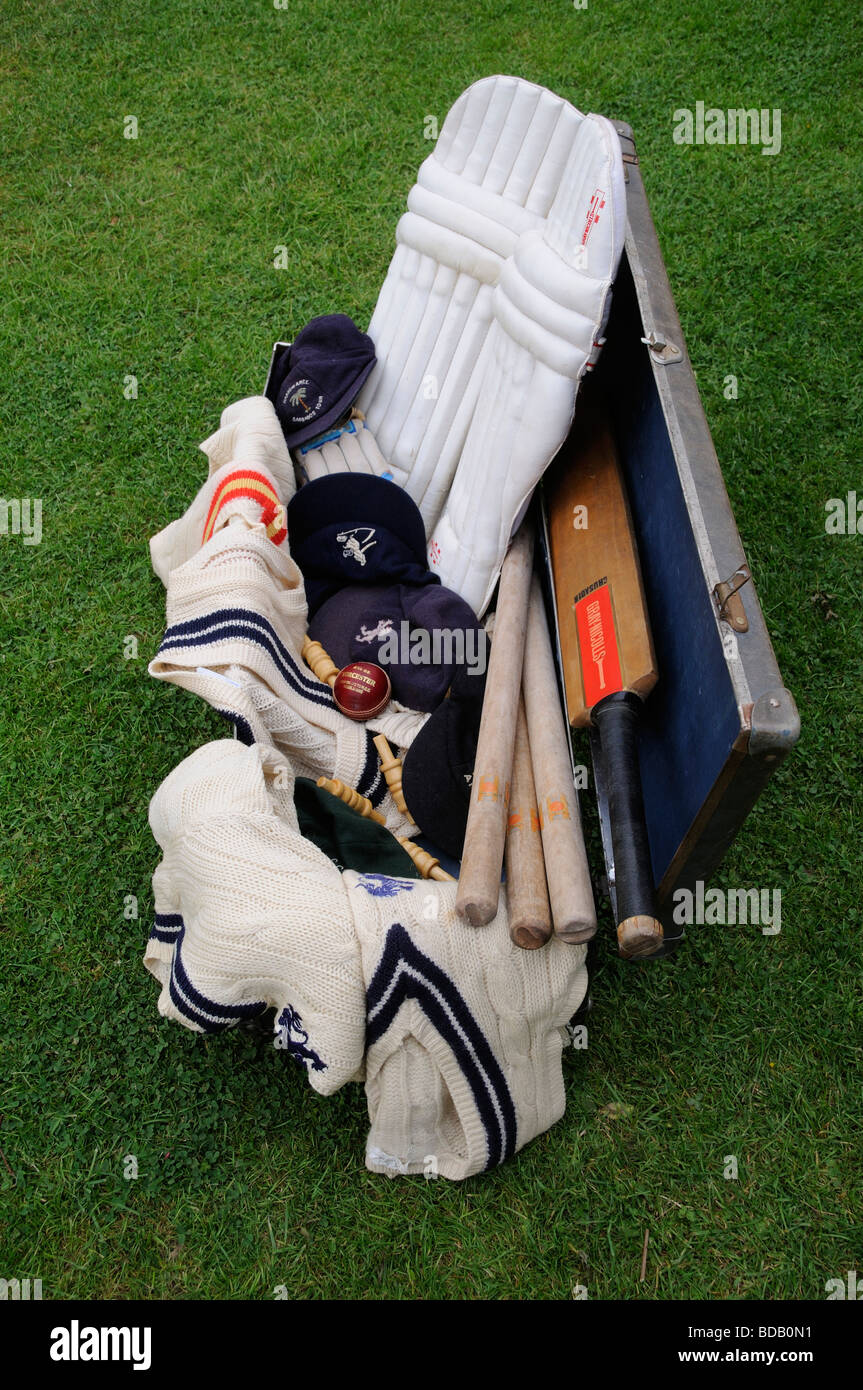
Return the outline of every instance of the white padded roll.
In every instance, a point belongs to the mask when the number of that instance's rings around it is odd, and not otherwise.
[[[297,468],[301,481],[309,482],[333,473],[348,472],[359,472],[381,476],[388,472],[388,466],[379,449],[373,435],[362,420],[353,418],[338,431],[334,431],[319,444],[296,450]]]

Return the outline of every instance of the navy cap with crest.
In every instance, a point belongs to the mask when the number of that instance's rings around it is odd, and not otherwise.
[[[412,710],[434,711],[446,696],[459,664],[470,663],[474,670],[484,670],[487,662],[486,632],[462,597],[438,584],[399,583],[349,583],[330,596],[309,619],[308,636],[322,646],[338,668],[363,659],[384,667],[391,682],[393,698]],[[479,683],[475,676],[471,687],[474,691]]]
[[[440,585],[440,578],[428,570],[425,530],[422,517],[415,503],[399,485],[371,474],[342,472],[315,479],[302,486],[287,505],[287,522],[291,555],[303,573],[310,619],[325,600],[348,584],[374,585],[388,582],[423,585]]]
[[[267,395],[273,403],[289,448],[295,448],[322,434],[345,415],[353,403],[376,361],[374,346],[370,337],[359,329],[350,317],[342,313],[317,317],[309,322],[275,362],[267,389]]]

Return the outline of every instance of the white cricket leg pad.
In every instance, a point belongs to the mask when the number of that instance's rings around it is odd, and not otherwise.
[[[479,613],[487,607],[510,536],[541,474],[564,441],[572,420],[579,379],[596,358],[625,231],[625,192],[620,144],[615,128],[603,116],[585,116],[556,95],[519,79],[497,76],[477,82],[462,95],[448,114],[434,151],[422,165],[397,230],[397,247],[369,327],[378,360],[358,399],[396,481],[403,485],[420,508],[427,530],[430,566]]]

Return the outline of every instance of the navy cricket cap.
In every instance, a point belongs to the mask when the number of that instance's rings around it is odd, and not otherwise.
[[[290,553],[303,574],[310,618],[327,598],[349,584],[439,584],[441,580],[428,569],[424,523],[416,504],[398,484],[370,474],[343,472],[320,477],[302,486],[288,504],[287,513]]]
[[[288,448],[295,448],[322,434],[347,413],[376,361],[374,346],[370,337],[359,330],[351,318],[343,314],[319,316],[308,323],[275,362],[266,394],[273,402]]]
[[[439,706],[452,682],[458,665],[471,661],[476,668],[484,670],[487,661],[486,632],[462,597],[438,584],[393,584],[348,584],[323,602],[309,622],[309,637],[320,644],[339,668],[358,660],[368,660],[384,668],[390,678],[394,698],[409,709],[431,712]],[[425,652],[414,645],[425,638]]]
[[[402,789],[409,812],[422,832],[438,847],[457,860],[461,860],[471,797],[471,788],[487,674],[474,674],[469,668],[457,667],[448,699],[443,700],[419,732],[404,756],[402,768]]]

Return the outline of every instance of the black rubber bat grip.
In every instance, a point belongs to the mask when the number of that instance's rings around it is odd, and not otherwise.
[[[598,729],[609,798],[609,816],[614,858],[619,940],[622,954],[636,956],[653,954],[662,944],[662,928],[656,919],[652,871],[638,759],[638,726],[642,701],[632,692],[615,692],[593,707],[591,718]]]

